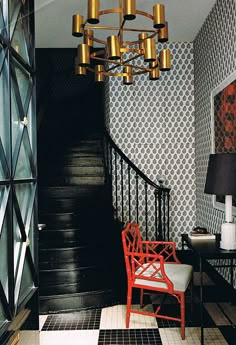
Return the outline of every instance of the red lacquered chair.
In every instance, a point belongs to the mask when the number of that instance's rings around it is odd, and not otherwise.
[[[192,266],[181,264],[176,255],[176,251],[175,242],[159,241],[142,241],[138,224],[133,223],[129,223],[126,228],[122,231],[122,240],[127,274],[128,284],[127,298],[126,327],[129,329],[130,313],[134,313],[152,316],[165,319],[177,321],[181,322],[181,336],[184,341],[185,337],[185,292],[192,279]],[[148,291],[166,293],[174,296],[178,301],[180,305],[180,318],[163,315],[160,312],[161,305],[157,307],[156,311],[152,313],[140,310],[131,309],[132,293],[133,288],[140,288],[140,305],[143,306],[143,295]]]

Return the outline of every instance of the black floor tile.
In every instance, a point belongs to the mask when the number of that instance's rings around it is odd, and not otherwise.
[[[59,314],[49,315],[46,320],[42,329],[42,331],[47,331],[70,330],[84,330],[99,329],[101,314],[101,309],[95,309],[93,310],[87,310],[79,312],[67,314]]]
[[[204,286],[203,289],[203,300],[205,303],[210,302],[219,302],[217,301],[224,302],[230,302],[230,300],[231,296],[227,294],[224,294],[224,291],[217,288],[216,286],[212,285],[210,286]],[[194,293],[199,296],[200,296],[200,288],[199,286],[195,286],[194,289]]]
[[[236,343],[236,328],[231,326],[220,326],[218,327],[225,338],[229,345],[235,345]]]
[[[193,307],[193,311],[191,316],[191,311],[190,304],[186,304],[185,309],[185,326],[188,327],[199,327],[201,323],[200,312],[200,304],[194,304]],[[166,315],[174,317],[180,317],[180,309],[179,304],[166,304],[162,306],[160,313]],[[158,326],[159,328],[180,327],[180,322],[158,318],[157,317]],[[215,327],[215,323],[214,322],[204,307],[203,311],[204,319],[204,323],[205,327]],[[157,305],[154,305],[154,310],[156,309]]]
[[[129,329],[127,330],[100,330],[99,335],[98,345],[153,345],[162,345],[161,339],[160,336],[158,329]]]

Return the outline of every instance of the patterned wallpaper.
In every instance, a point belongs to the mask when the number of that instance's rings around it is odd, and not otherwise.
[[[213,208],[212,197],[203,193],[209,154],[211,153],[211,103],[210,99],[212,90],[236,70],[236,0],[217,0],[215,5],[196,38],[194,42],[194,60],[195,68],[194,72],[195,78],[195,102],[196,132],[195,136],[196,146],[196,186],[197,208],[196,216],[200,225],[203,225],[215,232],[220,232],[221,225],[224,221],[224,212]],[[225,271],[224,276],[229,278],[229,275]]]
[[[212,197],[203,193],[209,154],[211,153],[211,101],[210,99],[212,90],[216,87],[234,71],[236,70],[236,4],[235,0],[229,0],[226,2],[223,0],[217,0],[216,3],[199,33],[194,42],[195,74],[195,101],[196,123],[196,161],[197,203],[197,218],[200,224],[206,226],[214,231],[220,232],[220,227],[224,219],[224,212],[213,208]]]
[[[171,49],[172,59],[172,71],[162,73],[159,81],[149,81],[146,75],[136,77],[134,85],[128,86],[122,85],[122,80],[115,78],[110,78],[106,87],[110,91],[106,93],[106,107],[107,117],[106,122],[112,137],[115,142],[128,157],[135,164],[152,180],[157,183],[160,176],[164,177],[166,186],[171,187],[170,222],[170,238],[180,243],[180,233],[190,231],[195,224],[196,207],[195,202],[195,164],[194,121],[194,82],[193,43],[172,43],[166,45]],[[157,45],[158,50],[164,46]]]

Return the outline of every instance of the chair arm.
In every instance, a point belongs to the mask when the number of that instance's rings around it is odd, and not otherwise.
[[[177,257],[176,252],[176,243],[172,241],[141,241],[141,246],[142,246],[145,253],[158,253],[158,254],[163,256],[165,262],[172,260],[173,263],[177,263],[179,264],[181,263]]]
[[[155,281],[159,283],[163,283],[161,290],[166,291],[166,289],[173,291],[173,284],[165,272],[164,265],[165,261],[162,255],[158,254],[152,254],[136,252],[131,252],[127,253],[130,257],[131,265],[130,264],[131,269],[130,276],[133,282],[140,279],[150,281]]]

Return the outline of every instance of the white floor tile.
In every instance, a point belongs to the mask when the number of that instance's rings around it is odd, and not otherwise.
[[[21,331],[20,334],[20,340],[18,344],[19,345],[39,345],[39,331]]]
[[[99,330],[80,330],[76,331],[41,331],[40,334],[40,345],[50,345],[54,344],[59,345],[67,345],[65,344],[72,345],[97,345],[98,341],[99,334]]]
[[[49,315],[39,315],[39,330],[41,330],[48,316]]]
[[[160,328],[159,330],[161,338],[163,345],[200,345],[200,328],[186,328],[185,331],[185,340],[181,340],[180,328]],[[205,345],[225,345],[229,344],[226,341],[218,328],[205,328],[204,331],[204,341]]]
[[[103,308],[101,316],[100,329],[126,329],[125,323],[126,317],[126,305],[118,305],[113,307]],[[133,329],[154,328],[158,328],[157,322],[155,317],[148,316],[131,313],[129,329]],[[145,306],[143,310],[153,312],[152,305],[147,305],[149,306]],[[137,305],[133,305],[133,308],[138,310],[141,308]]]

